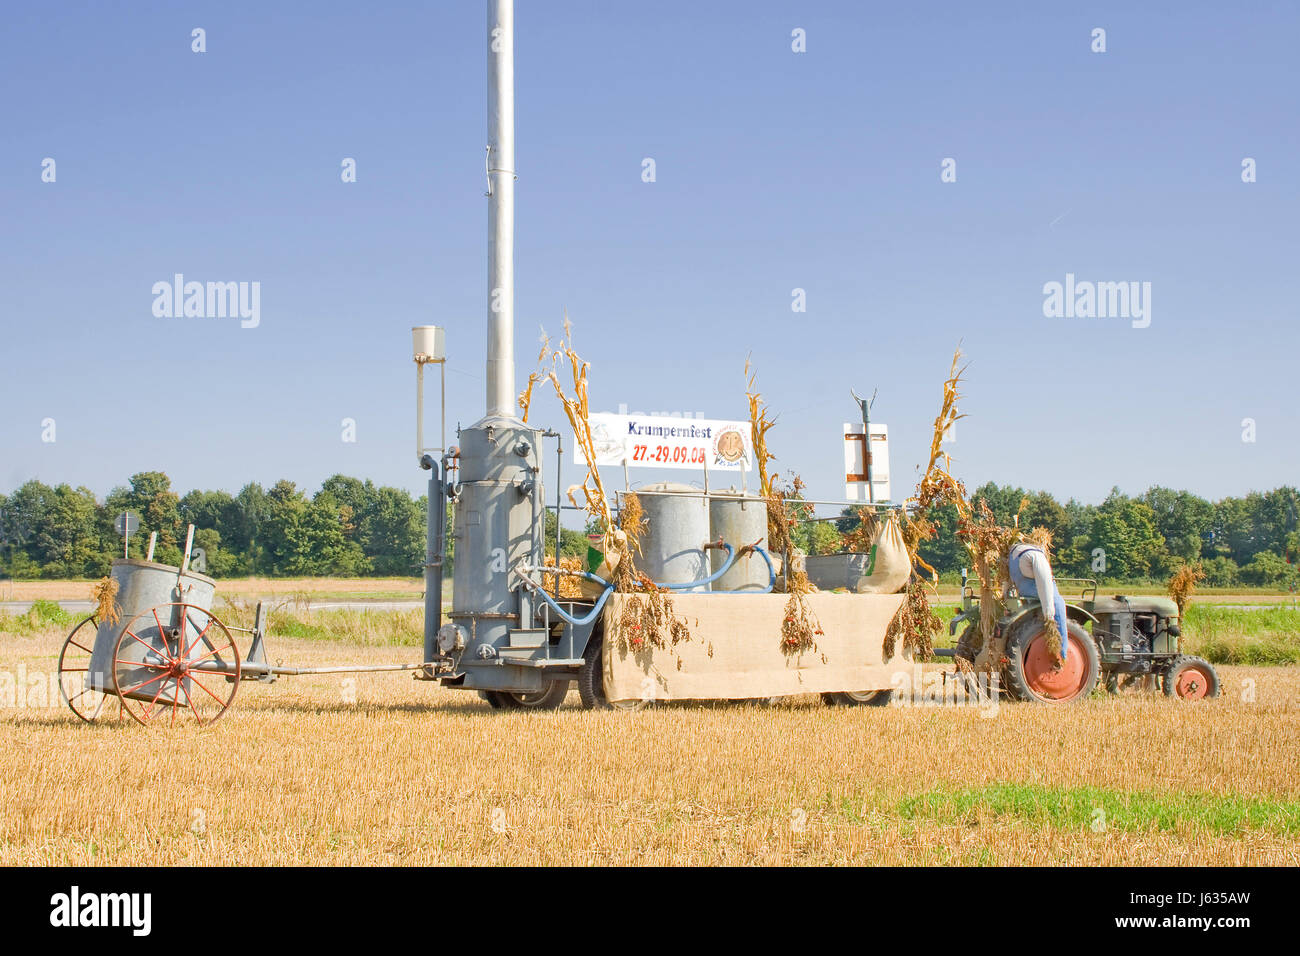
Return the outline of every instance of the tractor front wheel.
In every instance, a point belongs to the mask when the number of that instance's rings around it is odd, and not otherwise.
[[[1100,667],[1099,656],[1095,640],[1075,621],[1068,621],[1068,652],[1063,663],[1058,661],[1049,648],[1044,621],[1025,621],[1007,640],[1004,672],[1008,691],[1018,700],[1046,703],[1069,703],[1085,697],[1092,692],[1098,680]]]
[[[1181,656],[1174,659],[1164,673],[1163,686],[1165,695],[1186,700],[1195,700],[1217,697],[1220,691],[1219,681],[1215,667],[1202,658],[1190,656]]]

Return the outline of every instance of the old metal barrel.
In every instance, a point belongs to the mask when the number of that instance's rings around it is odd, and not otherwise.
[[[644,513],[645,529],[640,541],[641,552],[636,559],[637,566],[655,582],[663,584],[683,584],[704,579],[710,575],[709,559],[703,547],[710,539],[709,509],[706,498],[700,490],[682,484],[664,482],[650,485],[636,491]],[[708,584],[690,590],[709,591]]]
[[[712,492],[709,502],[710,538],[714,541],[720,539],[738,552],[742,546],[758,543],[758,547],[767,548],[767,504],[762,498],[744,496],[743,492],[734,488],[719,492]],[[730,569],[712,584],[712,591],[762,591],[769,585],[770,577],[767,563],[758,555],[752,553],[736,559]],[[710,570],[715,573],[726,562],[726,551],[714,550],[710,552]]]
[[[120,558],[113,561],[111,576],[118,586],[115,602],[119,615],[116,622],[101,620],[96,634],[87,681],[88,686],[109,694],[116,693],[113,674],[115,649],[123,632],[137,616],[161,605],[183,603],[209,611],[217,586],[213,579],[192,571],[181,573],[179,568],[138,559]],[[131,628],[134,637],[124,644],[121,658],[129,667],[119,672],[125,687],[143,685],[156,675],[157,671],[145,667],[129,668],[130,662],[142,663],[147,659],[158,660],[157,652],[165,651],[169,630],[180,624],[180,609],[159,609],[157,623],[151,614]],[[132,698],[171,703],[174,695],[175,681],[160,690],[159,681],[138,692],[126,694]]]

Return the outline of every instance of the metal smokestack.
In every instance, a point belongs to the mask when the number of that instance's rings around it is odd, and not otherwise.
[[[486,417],[516,417],[516,402],[513,340],[514,322],[514,272],[513,265],[515,156],[514,139],[513,0],[487,0],[488,58],[488,125],[487,170],[489,189],[488,270],[488,327],[486,369],[487,391]]]

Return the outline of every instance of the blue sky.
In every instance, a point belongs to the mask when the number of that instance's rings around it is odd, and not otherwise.
[[[848,389],[880,390],[873,418],[891,426],[895,496],[908,492],[925,451],[952,350],[960,339],[970,362],[953,467],[971,486],[990,479],[1098,502],[1114,484],[1135,493],[1156,482],[1215,497],[1296,482],[1300,443],[1293,399],[1300,310],[1296,293],[1300,11],[1295,3],[1201,4],[578,2],[519,0],[516,12],[517,142],[517,356],[520,384],[534,360],[539,327],[558,333],[566,309],[592,371],[592,405],[744,418],[743,365],[750,352],[779,423],[770,440],[782,468],[797,468],[818,498],[841,496],[840,422],[856,417]],[[165,469],[180,490],[289,478],[310,489],[337,471],[417,490],[411,325],[446,326],[450,424],[482,415],[486,255],[484,14],[482,3],[55,4],[12,8],[0,40],[0,286],[5,368],[0,394],[0,492],[33,477],[106,491],[138,470]],[[188,280],[261,282],[260,326],[229,319],[155,318],[151,286],[182,272]],[[1136,330],[1127,319],[1044,318],[1044,282],[1079,280],[1151,282],[1151,326]],[[558,404],[541,399],[533,420],[560,426]],[[356,158],[357,183],[340,182],[342,158]],[[1242,158],[1256,159],[1258,182],[1241,182]],[[791,289],[806,290],[807,313],[791,312]],[[657,182],[641,182],[642,158],[655,158]],[[791,52],[792,29],[806,30],[807,53]],[[945,157],[956,159],[957,182],[939,181]],[[192,28],[206,30],[206,53],[191,52]],[[341,441],[341,419],[356,420],[356,443]],[[1091,52],[1093,28],[1106,29],[1106,53]],[[43,158],[56,159],[56,182],[41,182]],[[1242,419],[1255,419],[1256,442],[1242,442]],[[42,442],[43,419],[55,419],[56,441]]]

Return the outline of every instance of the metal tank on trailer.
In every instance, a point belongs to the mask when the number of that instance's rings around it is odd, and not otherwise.
[[[660,482],[635,490],[644,514],[645,530],[640,539],[641,552],[637,558],[638,567],[652,580],[661,584],[686,584],[710,577],[710,559],[703,546],[717,538],[710,535],[710,513],[707,499],[701,490],[680,483]],[[699,592],[710,590],[708,583],[685,590]]]
[[[708,503],[709,515],[709,536],[712,541],[722,540],[738,552],[744,546],[752,544],[767,550],[767,503],[762,498],[747,496],[740,489],[731,488],[723,491],[711,491]],[[751,553],[739,558],[712,585],[712,590],[722,592],[762,592],[769,588],[771,581],[769,565],[755,554]],[[727,560],[726,552],[714,549],[710,554],[710,569],[714,574],[723,567]]]

